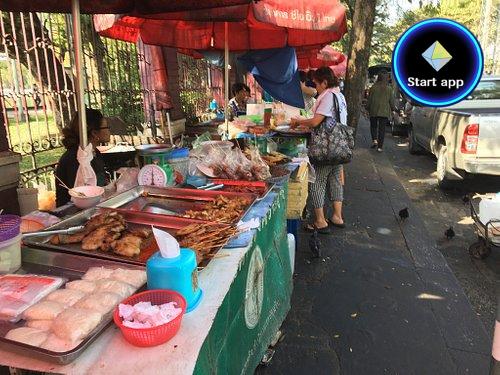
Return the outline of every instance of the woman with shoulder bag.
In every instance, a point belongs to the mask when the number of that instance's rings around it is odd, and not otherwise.
[[[350,156],[346,157],[338,156],[339,147],[342,155],[354,146],[351,139],[341,140],[341,146],[337,145],[337,140],[332,139],[339,135],[331,130],[336,126],[345,126],[347,119],[346,103],[343,94],[333,89],[338,86],[338,81],[329,68],[325,67],[315,70],[314,75],[314,81],[319,95],[313,109],[313,117],[309,119],[292,119],[291,127],[306,126],[312,128],[312,134],[309,153],[310,159],[316,172],[316,181],[309,184],[308,206],[314,209],[314,222],[306,226],[306,230],[312,231],[316,229],[319,233],[326,234],[330,233],[329,224],[339,227],[344,227],[342,215],[343,188],[342,179],[342,164],[350,160]],[[329,188],[329,192],[333,207],[333,216],[329,219],[325,219],[324,207],[327,185]],[[348,145],[344,145],[347,141]]]

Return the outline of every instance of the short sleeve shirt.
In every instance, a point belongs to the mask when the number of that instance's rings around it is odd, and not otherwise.
[[[345,98],[343,94],[339,92],[336,92],[331,89],[326,89],[317,99],[315,105],[313,108],[313,113],[322,115],[328,117],[335,117],[333,114],[333,95],[336,95],[339,104],[340,120],[341,124],[347,124],[347,106]]]

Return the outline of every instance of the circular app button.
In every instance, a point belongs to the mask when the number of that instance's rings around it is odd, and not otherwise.
[[[393,53],[392,63],[394,76],[401,90],[415,101],[427,106],[440,107],[452,105],[467,97],[477,85],[483,72],[483,53],[477,40],[471,32],[461,24],[451,20],[438,18],[430,19],[418,23],[406,30],[396,43]]]

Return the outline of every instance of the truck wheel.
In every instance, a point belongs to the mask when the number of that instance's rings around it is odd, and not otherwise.
[[[408,145],[409,153],[413,155],[415,155],[419,154],[423,152],[423,148],[417,143],[414,137],[414,135],[412,127],[409,127],[408,132]]]
[[[452,187],[452,181],[449,177],[448,168],[449,162],[448,164],[447,146],[441,145],[439,148],[437,155],[437,165],[436,163],[437,181],[440,188],[446,189]]]

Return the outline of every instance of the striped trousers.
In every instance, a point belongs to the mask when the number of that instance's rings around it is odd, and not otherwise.
[[[330,201],[343,201],[343,188],[341,179],[341,175],[343,167],[342,165],[326,165],[324,166],[314,166],[316,174],[316,181],[313,183],[309,183],[308,202],[308,207],[317,208],[321,208],[324,206],[326,193],[328,187],[329,197]]]

